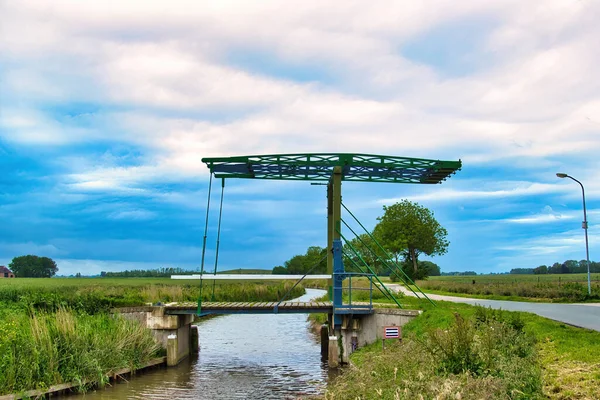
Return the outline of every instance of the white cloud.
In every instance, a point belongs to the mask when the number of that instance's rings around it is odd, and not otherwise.
[[[0,54],[4,62],[0,102],[0,138],[17,147],[42,146],[57,152],[70,148],[119,143],[136,148],[142,156],[127,161],[103,156],[59,157],[55,162],[68,171],[53,192],[65,202],[75,203],[105,193],[142,196],[194,208],[203,207],[205,193],[189,188],[167,194],[148,188],[154,184],[204,181],[207,172],[200,159],[207,156],[304,152],[349,152],[384,153],[418,157],[458,159],[475,168],[509,164],[518,175],[500,177],[501,182],[475,178],[466,169],[439,189],[419,188],[407,198],[414,201],[437,202],[468,201],[511,202],[546,194],[557,202],[572,202],[580,196],[575,186],[552,182],[549,175],[562,169],[584,181],[590,201],[600,197],[597,154],[600,150],[600,71],[600,52],[596,51],[600,28],[597,19],[600,2],[555,0],[526,2],[513,0],[400,2],[388,0],[374,5],[359,1],[304,2],[191,1],[57,1],[24,0],[2,3]],[[412,59],[405,54],[408,44],[421,43],[419,49],[435,53],[435,46],[453,45],[476,61],[458,74],[447,74],[442,64]],[[474,21],[485,21],[475,34],[481,39],[472,49],[441,34]],[[524,214],[505,221],[514,224],[550,223],[559,219],[554,213]],[[130,208],[110,213],[113,218],[148,218]],[[371,204],[378,205],[399,200],[394,194]],[[298,68],[309,72],[309,79],[294,79]],[[273,212],[271,204],[262,202],[258,208],[263,213]],[[263,186],[239,191],[260,192]],[[562,218],[571,218],[571,213],[561,212]]]
[[[528,196],[543,194],[564,192],[565,188],[558,185],[532,182],[511,181],[495,182],[489,185],[483,184],[478,185],[473,182],[465,185],[466,182],[462,181],[463,186],[467,186],[463,189],[445,188],[426,193],[408,196],[401,198],[378,199],[377,203],[382,204],[388,204],[397,202],[405,199],[418,202],[426,201],[431,202],[441,202],[461,200],[466,201],[488,199],[508,198]],[[489,186],[489,190],[477,190],[472,188],[478,186]]]
[[[152,219],[156,217],[156,213],[147,210],[139,209],[133,210],[125,210],[112,213],[109,216],[110,219],[119,220],[128,220],[141,221],[148,220]]]

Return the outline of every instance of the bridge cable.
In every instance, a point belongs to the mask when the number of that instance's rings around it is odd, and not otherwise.
[[[274,312],[277,313],[279,305],[280,305],[294,288],[309,274],[318,266],[328,257],[328,253],[327,253],[315,264],[297,281],[284,295],[274,307]]]
[[[354,261],[354,260],[347,252],[343,251],[342,252],[342,253],[346,258],[348,260],[362,273],[369,274],[358,264]],[[387,293],[383,292],[382,292],[388,300],[393,301],[391,297],[389,297]],[[368,278],[371,283],[373,283],[373,280],[371,276],[368,277],[370,278]]]
[[[389,294],[394,302],[399,308],[403,308],[396,298],[382,282],[377,275],[365,261],[362,257],[358,252],[339,230],[336,229],[337,232],[350,249],[355,255],[365,266],[373,276],[379,283],[379,285],[376,285],[379,291],[385,294],[383,290]]]
[[[344,203],[341,203],[342,207],[348,212],[367,234],[386,256],[391,259],[391,256],[381,245],[374,237],[364,226],[357,218],[346,206]],[[416,287],[419,291],[432,305],[437,306],[421,289],[394,261],[394,264],[399,271],[403,274],[410,283]],[[406,280],[404,283],[406,284]],[[414,292],[415,291],[411,289]]]
[[[394,274],[406,283],[408,283],[399,275],[397,271],[398,267],[394,269],[383,259],[366,243],[363,240],[343,219],[341,220],[344,224],[366,248],[372,254],[390,270],[390,272]],[[410,285],[407,285],[410,290],[415,294],[416,298],[420,299],[417,293],[412,289]]]
[[[213,275],[216,277],[218,262],[220,242],[221,225],[223,205],[224,192],[225,182],[225,178],[222,178],[222,187],[220,201],[219,217],[218,222],[218,226],[216,246],[216,253],[215,260],[214,271]],[[213,281],[211,301],[214,301],[216,279],[213,279]]]
[[[201,307],[203,287],[203,278],[205,257],[208,228],[209,219],[210,201],[211,199],[212,181],[213,176],[212,171],[209,171],[209,183],[207,204],[204,235],[201,260],[200,281],[200,294],[198,299],[198,303],[197,314],[200,315],[201,313]]]

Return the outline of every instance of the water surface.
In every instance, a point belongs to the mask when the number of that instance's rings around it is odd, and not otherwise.
[[[328,374],[327,364],[321,361],[319,340],[310,330],[306,314],[267,314],[263,315],[230,315],[209,319],[199,323],[200,355],[186,360],[176,367],[159,369],[135,376],[127,383],[122,383],[84,395],[72,397],[78,399],[291,399],[323,393]],[[297,300],[306,301],[326,294],[323,290],[307,289],[307,294]]]

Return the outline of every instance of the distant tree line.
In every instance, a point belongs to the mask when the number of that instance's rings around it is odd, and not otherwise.
[[[574,260],[568,260],[562,263],[556,262],[550,266],[542,265],[536,268],[517,268],[511,269],[510,274],[558,274],[581,273],[587,273],[587,261],[585,260],[578,261]],[[596,273],[600,272],[600,262],[590,261],[590,273]]]
[[[443,272],[442,271],[441,276],[467,276],[476,275],[478,274],[474,271],[464,271],[460,272]]]
[[[136,270],[128,270],[116,272],[101,272],[101,277],[118,277],[122,278],[137,277],[169,277],[172,275],[190,273],[190,270],[185,269],[181,268],[158,268],[160,269]]]

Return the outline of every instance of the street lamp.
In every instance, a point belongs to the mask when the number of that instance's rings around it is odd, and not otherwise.
[[[584,228],[585,236],[586,253],[587,267],[588,294],[591,295],[591,291],[590,268],[589,252],[588,237],[588,226],[586,210],[585,193],[584,186],[580,181],[565,173],[557,173],[556,176],[560,178],[569,178],[576,182],[581,186],[583,199],[583,209],[584,219],[582,225],[583,230]]]

